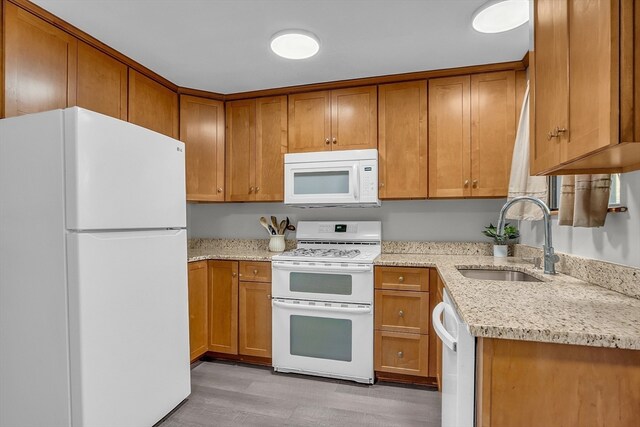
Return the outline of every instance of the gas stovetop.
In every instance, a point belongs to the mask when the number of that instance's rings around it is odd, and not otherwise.
[[[326,248],[297,248],[293,250],[285,252],[281,255],[295,257],[310,257],[333,258],[354,258],[361,254],[360,249],[348,249]]]
[[[273,257],[273,261],[285,261],[319,263],[350,263],[371,264],[381,252],[381,231],[380,222],[369,221],[359,222],[354,221],[338,222],[299,221],[297,229],[298,244],[296,249],[284,252]]]

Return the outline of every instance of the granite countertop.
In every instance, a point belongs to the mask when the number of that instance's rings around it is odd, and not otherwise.
[[[563,274],[553,276],[542,274],[542,270],[533,268],[532,264],[524,262],[519,258],[497,258],[481,255],[404,254],[383,254],[374,261],[375,265],[429,267],[437,269],[452,300],[464,322],[468,324],[471,334],[477,337],[497,338],[640,350],[640,300]],[[223,248],[189,249],[189,261],[209,259],[228,259],[262,261],[270,261],[273,253],[256,248],[228,246]],[[513,282],[471,279],[463,277],[456,267],[510,269],[525,272],[543,281],[541,282]]]

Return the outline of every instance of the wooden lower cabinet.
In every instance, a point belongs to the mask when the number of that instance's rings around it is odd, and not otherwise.
[[[375,282],[374,323],[375,327],[374,352],[374,363],[377,377],[387,380],[435,385],[437,381],[434,348],[435,342],[430,317],[432,309],[431,298],[431,288],[435,289],[437,273],[429,268],[399,267],[390,267],[376,266],[375,271]]]
[[[249,282],[240,282],[239,291],[239,354],[244,355],[262,357],[267,358],[271,358],[271,319],[271,283]]]
[[[271,352],[271,277],[270,262],[236,261],[209,260],[189,263],[189,278],[190,355],[193,362],[208,352],[211,356],[263,364],[270,364]]]
[[[208,261],[209,301],[209,351],[228,354],[238,354],[238,261]]]
[[[207,261],[189,263],[188,274],[189,325],[190,349],[190,360],[194,361],[207,352],[208,346],[208,274]]]
[[[428,376],[428,335],[392,332],[376,330],[375,335],[375,369],[378,371],[400,374],[424,377]]]
[[[640,413],[640,351],[499,339],[479,338],[477,350],[476,389],[476,425],[480,427],[586,426],[637,426]]]

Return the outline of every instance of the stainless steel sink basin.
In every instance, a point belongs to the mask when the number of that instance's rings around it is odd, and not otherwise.
[[[464,269],[460,268],[459,271],[462,275],[468,278],[484,280],[512,281],[537,282],[541,282],[541,280],[524,272],[509,270],[476,269]]]

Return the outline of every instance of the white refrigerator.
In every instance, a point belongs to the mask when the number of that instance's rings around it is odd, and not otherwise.
[[[109,426],[152,426],[190,395],[188,319],[184,143],[143,128],[78,107],[0,120],[0,426]]]

